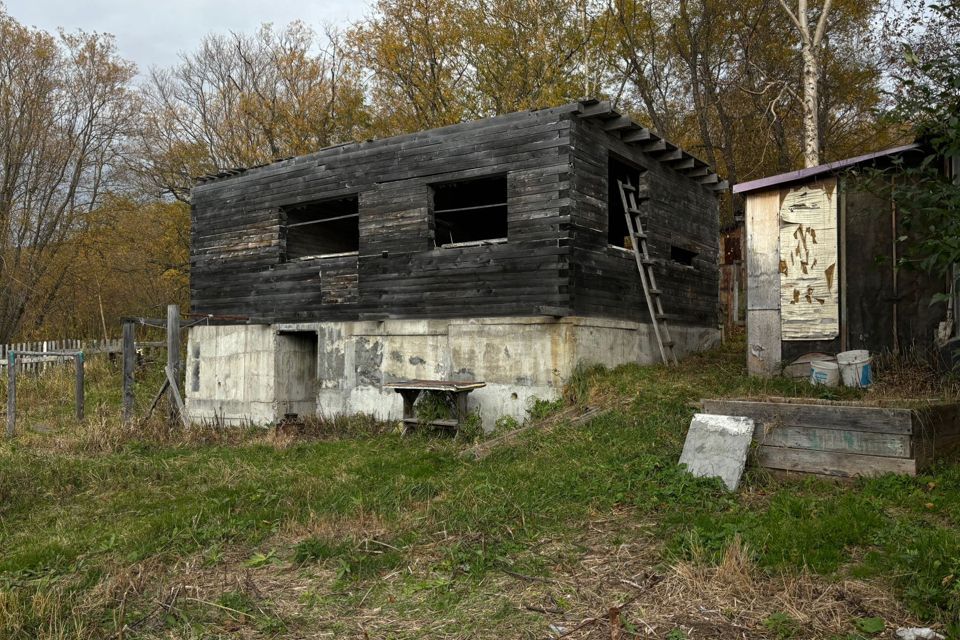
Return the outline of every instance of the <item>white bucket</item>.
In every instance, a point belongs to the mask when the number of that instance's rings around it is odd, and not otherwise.
[[[834,387],[838,385],[839,379],[839,372],[837,363],[829,361],[811,361],[810,383],[814,385],[822,385],[830,387]]]
[[[870,386],[872,382],[871,358],[868,350],[852,350],[837,354],[837,360],[844,386],[859,388],[866,388]]]

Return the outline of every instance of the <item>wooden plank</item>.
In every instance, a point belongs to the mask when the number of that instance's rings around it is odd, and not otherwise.
[[[122,419],[125,424],[133,420],[134,414],[134,375],[136,363],[135,325],[131,322],[123,322],[122,329]]]
[[[780,313],[779,309],[746,309],[747,347],[747,370],[751,375],[770,376],[779,374],[782,357],[782,353]]]
[[[765,310],[780,309],[779,242],[779,216],[780,196],[778,190],[755,194],[750,194],[747,199],[745,212],[748,284],[747,289],[747,308]]]
[[[7,360],[8,364],[7,369],[8,384],[7,395],[6,418],[6,434],[7,438],[13,438],[15,434],[16,414],[16,383],[17,369],[16,354],[10,349],[7,354]]]
[[[401,421],[405,424],[413,426],[424,425],[452,428],[458,427],[460,423],[457,419],[437,419],[425,422],[415,417],[413,418],[405,418]]]
[[[747,282],[747,354],[748,372],[754,375],[773,375],[778,373],[781,360],[780,286],[779,265],[779,222],[778,215],[780,199],[778,190],[748,195],[746,206]]]
[[[453,392],[468,391],[486,386],[486,383],[481,381],[453,381],[431,380],[403,380],[384,384],[383,388],[392,388],[398,391],[403,390],[420,390]]]
[[[845,477],[880,475],[886,473],[894,473],[910,475],[916,475],[916,462],[911,459],[798,449],[780,447],[760,446],[757,450],[757,461],[761,466],[772,469]]]
[[[83,351],[79,351],[74,357],[76,370],[75,371],[75,413],[77,421],[83,421],[84,417],[85,401],[84,372],[85,374],[85,360]]]
[[[171,396],[173,400],[173,407],[178,414],[184,427],[190,427],[189,422],[181,395],[177,386],[176,379],[172,370],[169,366],[165,367],[166,378]]]
[[[754,441],[763,445],[823,451],[830,451],[903,458],[911,458],[911,436],[872,432],[832,429],[823,429],[812,427],[795,427],[781,426],[768,430],[762,423],[755,427]]]
[[[626,143],[630,143],[643,142],[649,140],[651,136],[649,129],[644,128],[640,128],[631,131],[625,132],[621,135],[621,140]]]
[[[178,402],[179,392],[178,381],[181,369],[180,360],[180,314],[178,305],[173,304],[167,306],[167,361],[166,370],[171,381],[170,394],[171,419],[175,418],[174,412],[176,408],[180,408],[182,401]],[[181,409],[181,418],[183,413]]]
[[[846,431],[855,431],[901,435],[913,435],[912,414],[911,409],[861,406],[844,406],[824,404],[806,404],[737,400],[703,400],[704,413],[723,415],[746,416],[772,430],[782,426],[791,427],[808,427]]]

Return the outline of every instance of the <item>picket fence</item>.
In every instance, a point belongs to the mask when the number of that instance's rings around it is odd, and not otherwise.
[[[43,353],[52,353],[48,356],[38,355],[18,356],[17,361],[20,371],[36,373],[43,371],[50,367],[66,364],[73,365],[73,359],[55,355],[58,352],[71,352],[82,351],[86,354],[122,353],[122,340],[91,340],[65,339],[63,340],[37,341],[0,345],[0,369],[7,367],[9,362],[8,355],[10,351],[25,351]]]

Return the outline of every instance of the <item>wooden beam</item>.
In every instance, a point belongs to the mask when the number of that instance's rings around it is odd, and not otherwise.
[[[189,422],[186,415],[185,406],[179,391],[173,371],[168,365],[165,369],[166,377],[169,384],[169,388],[172,399],[172,409],[177,412],[184,427],[189,427]]]
[[[640,146],[641,151],[648,153],[653,153],[665,151],[667,150],[667,144],[664,140],[660,139]]]
[[[134,374],[136,361],[135,325],[131,322],[123,322],[122,327],[122,365],[123,369],[122,378],[122,419],[125,424],[133,420],[134,413]]]
[[[76,368],[75,379],[75,413],[77,421],[83,421],[84,417],[85,400],[84,379],[84,353],[81,351],[74,356]]]
[[[619,116],[609,120],[605,121],[602,127],[605,131],[612,132],[630,128],[634,126],[634,122],[629,116]]]
[[[626,143],[633,143],[646,141],[651,139],[651,132],[646,128],[640,128],[621,134],[621,140]]]
[[[688,177],[694,178],[695,177],[702,177],[707,175],[711,172],[711,168],[707,165],[699,165],[701,166],[696,166],[692,169],[683,171],[684,174]]]
[[[717,192],[725,191],[729,189],[729,184],[727,180],[721,180],[716,184],[711,187],[711,190]]]
[[[6,437],[12,439],[15,433],[16,415],[16,375],[17,371],[16,354],[12,351],[8,353],[8,360],[7,373],[8,379]]]
[[[570,309],[566,307],[559,307],[542,305],[535,308],[537,313],[558,318],[570,315]]]
[[[698,180],[699,183],[705,185],[717,184],[720,181],[716,173],[712,172],[705,177]]]
[[[181,369],[180,360],[180,321],[178,305],[168,305],[167,314],[167,367],[168,375],[171,379],[170,397],[171,419],[175,418],[174,411],[179,393],[178,383],[176,382],[179,378]]]
[[[678,160],[683,159],[684,153],[680,148],[670,149],[669,148],[664,152],[660,153],[656,155],[657,160],[661,162],[666,162]]]
[[[615,113],[610,102],[608,101],[600,101],[595,104],[589,105],[582,103],[579,112],[580,117],[589,119],[590,118],[598,117]]]
[[[691,156],[684,154],[680,160],[670,162],[671,167],[676,170],[688,169],[693,168],[695,164],[695,160]]]

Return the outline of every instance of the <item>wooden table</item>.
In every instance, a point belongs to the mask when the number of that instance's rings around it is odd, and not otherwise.
[[[459,429],[468,415],[467,404],[467,396],[471,391],[485,386],[485,382],[479,381],[406,380],[383,384],[384,388],[392,388],[402,396],[404,405],[403,410],[403,416],[404,434],[409,428],[422,424],[447,428]],[[415,413],[414,404],[423,392],[435,392],[444,394],[455,416],[451,419],[438,419],[420,422]]]

